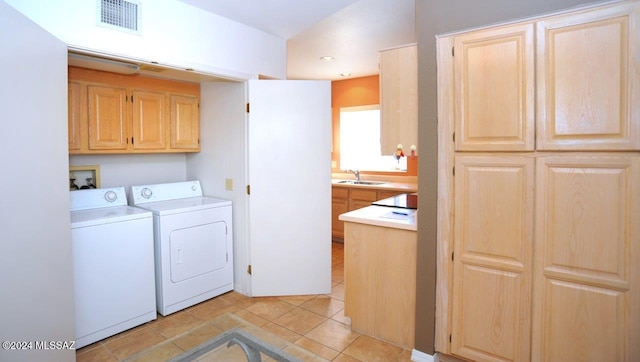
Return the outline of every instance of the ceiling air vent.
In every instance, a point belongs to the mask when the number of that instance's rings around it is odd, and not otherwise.
[[[115,29],[140,34],[139,24],[140,14],[139,7],[139,3],[135,1],[115,0],[97,0],[98,4],[97,20],[99,25]]]

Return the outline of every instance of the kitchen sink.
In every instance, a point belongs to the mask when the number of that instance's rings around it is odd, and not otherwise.
[[[343,181],[338,181],[337,183],[344,184],[348,184],[367,185],[379,185],[384,183],[385,182],[368,181],[364,181],[346,180],[341,180]]]

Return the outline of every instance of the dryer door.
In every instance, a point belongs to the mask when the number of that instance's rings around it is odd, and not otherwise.
[[[172,282],[176,283],[224,268],[227,263],[227,241],[226,224],[223,220],[174,230],[170,234],[170,277]]]

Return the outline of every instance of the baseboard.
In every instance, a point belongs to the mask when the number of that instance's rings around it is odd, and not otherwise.
[[[414,348],[412,351],[411,357],[411,361],[418,362],[433,362],[435,361],[434,356],[425,353],[420,351],[415,350]]]

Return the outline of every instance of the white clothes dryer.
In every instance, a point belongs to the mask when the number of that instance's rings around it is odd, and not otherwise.
[[[132,205],[153,212],[157,298],[157,311],[162,315],[167,315],[233,290],[233,256],[232,201],[204,196],[199,181],[182,182],[150,185],[132,186]]]
[[[76,343],[75,347],[79,348],[157,318],[155,299],[153,235],[152,212],[128,206],[124,187],[112,188],[79,190],[70,192],[70,209],[74,280]]]

